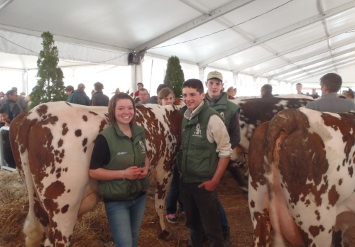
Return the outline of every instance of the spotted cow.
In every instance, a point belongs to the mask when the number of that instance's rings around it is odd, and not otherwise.
[[[29,199],[29,210],[24,229],[26,237],[26,246],[39,246],[41,242],[46,246],[69,246],[74,226],[78,217],[91,210],[101,198],[97,194],[96,181],[89,178],[88,171],[93,147],[96,136],[107,126],[107,107],[90,107],[64,102],[56,102],[38,105],[26,114],[22,114],[11,123],[10,130],[12,148],[17,166],[20,174],[26,182]],[[136,123],[145,128],[147,141],[147,154],[151,162],[150,174],[155,173],[156,182],[155,207],[159,217],[160,236],[167,234],[164,221],[166,192],[171,180],[174,159],[180,144],[180,133],[182,117],[178,109],[172,106],[147,105],[137,107]]]
[[[355,208],[354,203],[355,176],[354,172],[355,160],[355,113],[345,113],[339,114],[318,112],[303,107],[297,110],[293,109],[285,110],[277,114],[271,121],[263,123],[255,130],[251,139],[249,151],[249,207],[253,224],[254,232],[253,246],[269,246],[271,239],[271,229],[275,232],[275,242],[284,240],[294,246],[303,246],[322,247],[331,245],[332,237],[332,230],[335,225],[337,216],[341,212],[347,212],[353,215]]]

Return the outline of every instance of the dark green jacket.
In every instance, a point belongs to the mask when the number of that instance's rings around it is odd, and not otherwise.
[[[210,105],[210,108],[211,107],[219,113],[224,122],[226,126],[227,130],[229,130],[229,126],[233,116],[234,116],[235,112],[239,110],[241,108],[240,107],[229,100],[228,99],[226,93],[222,93],[222,95],[220,99],[213,105]]]
[[[101,133],[105,138],[108,144],[110,151],[110,162],[102,168],[112,170],[122,170],[132,166],[144,167],[145,157],[146,157],[145,134],[144,130],[142,127],[135,125],[132,128],[132,139],[123,134],[116,124],[114,126],[110,126],[105,129]],[[149,187],[149,178],[147,177],[143,179],[131,180],[126,179],[104,180],[98,180],[98,190],[105,200],[111,200],[115,201],[122,200],[133,200]]]
[[[218,155],[216,151],[217,146],[216,143],[210,143],[207,138],[207,127],[209,119],[213,115],[218,115],[218,112],[209,107],[207,101],[198,111],[196,115],[190,120],[184,118],[182,125],[182,152],[181,163],[179,164],[182,175],[183,182],[188,183],[194,183],[203,182],[212,179],[217,168],[218,162]]]

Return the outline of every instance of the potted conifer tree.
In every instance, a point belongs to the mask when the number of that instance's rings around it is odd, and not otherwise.
[[[167,69],[165,77],[164,82],[168,87],[172,89],[175,95],[176,99],[179,99],[182,95],[182,85],[185,80],[183,71],[181,67],[179,58],[176,56],[172,56],[168,59],[167,68]]]
[[[37,84],[33,89],[30,95],[31,97],[31,102],[30,109],[41,103],[66,100],[65,88],[63,80],[64,76],[62,70],[58,66],[59,59],[58,56],[58,49],[54,44],[53,35],[49,32],[44,32],[41,36],[43,40],[42,44],[43,48],[38,57],[37,64],[38,68],[37,77],[38,77]]]

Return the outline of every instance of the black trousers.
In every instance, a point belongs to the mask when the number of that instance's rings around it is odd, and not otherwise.
[[[193,247],[203,247],[203,236],[205,231],[210,247],[223,247],[224,245],[223,237],[218,206],[217,195],[217,191],[208,191],[204,188],[198,188],[199,183],[186,183],[180,182],[181,194],[184,207],[185,211],[186,222],[186,226],[190,229],[190,234],[191,242]]]
[[[9,167],[14,168],[16,168],[16,166],[13,155],[10,144],[9,133],[8,131],[4,131],[3,134],[3,146],[4,158]]]

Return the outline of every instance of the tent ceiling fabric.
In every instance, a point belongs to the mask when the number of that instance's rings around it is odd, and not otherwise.
[[[74,1],[66,0],[59,1],[37,0],[0,0],[0,52],[4,55],[9,53],[21,55],[21,66],[26,69],[30,68],[27,55],[37,55],[41,48],[41,32],[50,31],[54,36],[62,59],[67,60],[68,66],[72,65],[72,60],[83,61],[87,63],[102,63],[118,65],[127,65],[127,56],[129,52],[147,48],[150,55],[168,58],[173,55],[178,56],[183,61],[194,63],[201,67],[211,67],[249,75],[293,83],[298,82],[319,82],[319,76],[329,72],[336,72],[342,75],[344,82],[355,84],[353,73],[355,66],[355,0],[239,0],[235,1],[225,0],[157,0],[153,1],[143,0],[132,1],[116,0],[78,0]],[[6,64],[2,61],[0,67],[16,66],[10,62]]]

